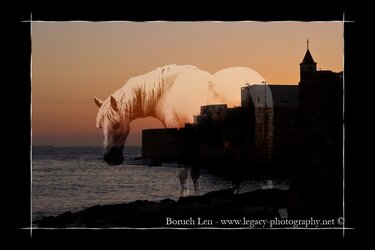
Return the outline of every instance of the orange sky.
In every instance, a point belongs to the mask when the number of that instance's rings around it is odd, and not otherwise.
[[[104,99],[124,84],[130,77],[145,73],[165,64],[191,64],[211,73],[231,66],[245,66],[254,69],[266,79],[269,84],[297,84],[299,80],[299,65],[306,51],[306,39],[310,39],[310,50],[318,68],[331,70],[337,72],[343,70],[343,22],[162,22],[32,22],[32,117],[33,145],[48,144],[66,146],[90,145],[97,146],[102,144],[101,131],[95,128],[95,121],[97,109],[93,102],[93,95]],[[133,121],[126,145],[140,145],[141,141],[140,137],[142,128],[161,127],[161,123],[152,117]]]

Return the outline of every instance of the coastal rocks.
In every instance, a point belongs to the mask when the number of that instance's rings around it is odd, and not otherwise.
[[[234,195],[231,189],[215,191],[199,196],[182,197],[177,201],[169,199],[165,199],[159,202],[140,200],[128,203],[111,205],[97,205],[80,211],[75,213],[70,212],[66,212],[57,216],[49,216],[33,222],[37,227],[50,228],[83,227],[108,228],[109,227],[127,227],[131,228],[136,227],[146,228],[153,227],[166,227],[167,219],[172,220],[189,220],[194,221],[194,218],[204,218],[213,221],[224,218],[241,218],[244,216],[251,218],[272,218],[279,217],[278,209],[286,206],[287,200],[287,191],[273,189],[261,190]],[[198,224],[191,223],[183,227],[196,227]],[[208,226],[219,226],[217,225],[205,225]]]

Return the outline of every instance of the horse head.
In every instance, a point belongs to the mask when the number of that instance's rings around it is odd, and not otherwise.
[[[129,133],[130,128],[129,125],[129,120],[121,109],[121,106],[113,96],[111,96],[104,101],[99,100],[98,98],[94,97],[95,104],[99,107],[99,109],[96,120],[96,127],[102,129],[103,135],[104,154],[103,157],[104,161],[111,165],[119,165],[123,163],[124,159],[123,152],[124,144]]]

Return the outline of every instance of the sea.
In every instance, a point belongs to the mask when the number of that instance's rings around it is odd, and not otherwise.
[[[159,166],[149,166],[150,160],[141,159],[141,147],[125,147],[124,152],[125,161],[122,165],[109,166],[102,159],[103,147],[66,147],[44,146],[33,146],[32,151],[32,186],[31,199],[32,219],[36,220],[46,216],[57,215],[68,211],[75,212],[94,205],[118,204],[140,200],[159,201],[167,198],[177,200],[181,195],[181,187],[178,175],[181,170],[177,163],[163,163]],[[240,193],[254,190],[274,188],[285,190],[289,188],[288,179],[265,177],[250,178],[241,182]],[[201,170],[200,177],[200,189],[198,193],[202,194],[212,191],[231,188],[232,184],[231,180],[211,173],[207,170]],[[192,180],[188,178],[188,192],[183,195],[195,195]]]

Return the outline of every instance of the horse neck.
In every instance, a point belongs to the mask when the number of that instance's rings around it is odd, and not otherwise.
[[[127,84],[123,87],[121,96],[125,99],[126,106],[129,108],[128,117],[129,121],[139,118],[148,117],[154,117],[159,120],[164,124],[165,111],[163,107],[166,95],[171,87],[174,85],[178,72],[175,66],[160,68],[140,76],[130,79]]]
[[[129,119],[129,122],[138,118],[150,117],[154,117],[159,119],[155,110],[158,100],[157,96],[160,96],[155,92],[157,92],[155,88],[153,88],[150,90],[145,89],[145,84],[138,83],[138,84],[131,83],[130,85],[126,84],[123,89],[124,97],[122,102],[123,106],[123,112],[125,112],[125,116]]]

